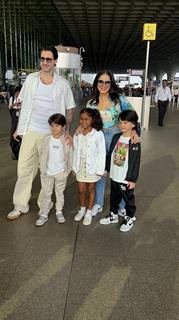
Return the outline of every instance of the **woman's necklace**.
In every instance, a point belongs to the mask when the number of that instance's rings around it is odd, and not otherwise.
[[[104,111],[112,106],[112,102],[108,99],[105,100],[107,101],[99,102],[98,109],[100,111]]]

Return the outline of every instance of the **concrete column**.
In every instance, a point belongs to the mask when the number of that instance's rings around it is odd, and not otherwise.
[[[8,61],[7,46],[7,36],[6,21],[6,13],[5,0],[2,0],[2,4],[3,16],[3,25],[4,41],[4,46],[5,62],[5,68],[7,71],[8,67]]]

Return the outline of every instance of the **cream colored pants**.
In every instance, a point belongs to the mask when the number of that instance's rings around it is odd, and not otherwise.
[[[64,191],[66,186],[67,178],[66,172],[62,172],[54,176],[42,176],[41,174],[41,189],[38,200],[38,205],[40,209],[39,215],[43,214],[48,215],[48,214],[50,210],[51,201],[51,197],[53,190],[53,189],[55,185],[56,205],[56,210],[57,212],[61,212],[63,208],[64,204]]]
[[[29,129],[23,138],[20,150],[18,162],[17,173],[18,178],[15,187],[13,197],[13,201],[15,209],[19,210],[24,213],[28,212],[29,208],[28,203],[31,197],[32,183],[37,173],[39,165],[39,155],[41,151],[42,141],[45,135]]]

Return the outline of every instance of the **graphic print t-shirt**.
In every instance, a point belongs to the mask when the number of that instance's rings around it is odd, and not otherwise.
[[[128,169],[128,157],[129,143],[130,137],[126,137],[120,136],[120,137],[115,146],[111,156],[111,157],[110,178],[114,181],[127,184],[128,182],[125,180]]]

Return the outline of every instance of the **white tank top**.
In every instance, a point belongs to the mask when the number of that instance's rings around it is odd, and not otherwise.
[[[39,79],[39,82],[33,103],[32,110],[29,127],[30,128],[36,131],[43,133],[50,133],[50,127],[49,129],[48,119],[52,114],[56,113],[56,109],[54,105],[53,104],[53,93],[54,83],[47,85],[43,84]]]

